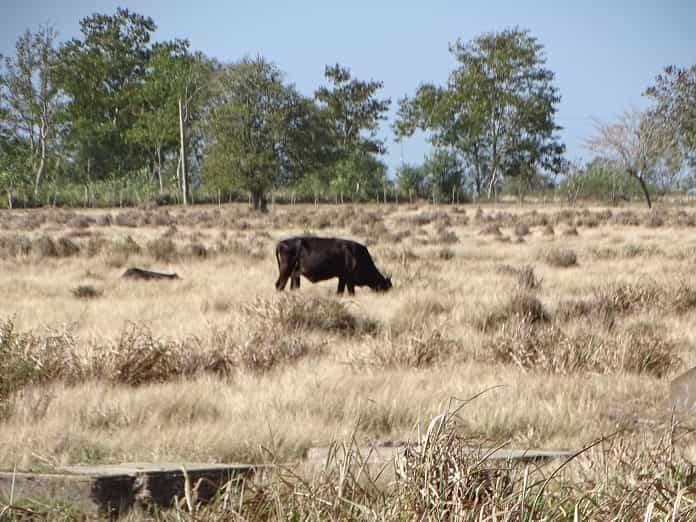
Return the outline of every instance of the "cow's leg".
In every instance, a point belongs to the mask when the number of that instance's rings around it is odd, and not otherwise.
[[[287,283],[289,276],[285,275],[281,274],[275,284],[276,289],[279,291],[285,290],[284,289]]]
[[[355,294],[355,287],[353,282],[352,281],[348,281],[347,284],[348,289],[348,293],[352,296],[356,295]]]
[[[338,282],[337,293],[338,295],[342,295],[344,293],[346,281],[342,278],[340,276]]]
[[[299,289],[300,287],[300,275],[296,272],[292,274],[291,279],[291,289]]]

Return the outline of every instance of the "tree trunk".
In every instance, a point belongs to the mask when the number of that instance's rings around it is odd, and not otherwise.
[[[267,211],[267,202],[266,197],[263,191],[257,190],[251,191],[252,208],[255,210],[264,212]]]
[[[39,166],[36,173],[34,192],[35,197],[38,194],[41,182],[45,173],[46,163],[46,157],[47,153],[46,148],[46,142],[43,138],[41,141],[41,153]]]
[[[189,201],[189,189],[187,175],[186,146],[185,121],[182,102],[181,98],[179,98],[179,112],[180,134],[180,151],[181,173],[181,182],[182,200],[184,205],[188,205]]]
[[[651,201],[649,193],[646,185],[642,177],[638,175],[635,173],[629,171],[629,174],[639,181],[639,183],[643,192],[649,209],[651,208]]]
[[[157,148],[157,173],[159,184],[160,194],[164,193],[163,192],[162,168],[162,161],[161,148],[159,145]]]

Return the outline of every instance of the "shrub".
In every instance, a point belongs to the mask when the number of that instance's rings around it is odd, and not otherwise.
[[[449,248],[445,247],[438,250],[437,255],[440,260],[447,261],[452,259],[455,257],[455,253]]]
[[[65,237],[60,238],[55,243],[57,255],[61,257],[68,257],[73,256],[78,254],[80,250],[78,246],[71,240]]]
[[[44,235],[32,241],[32,251],[36,252],[40,257],[58,257],[59,255],[58,250],[55,243],[49,236]]]
[[[121,241],[116,241],[112,243],[111,249],[111,253],[116,255],[120,255],[126,258],[133,255],[137,255],[141,253],[142,249],[140,246],[131,236],[128,236]]]
[[[81,299],[90,299],[100,297],[103,293],[103,291],[95,289],[92,285],[80,285],[71,291],[74,297]]]
[[[502,233],[499,226],[496,224],[493,223],[486,225],[480,232],[481,235],[485,235],[502,236]]]
[[[10,257],[25,256],[30,253],[32,246],[31,242],[27,237],[16,235],[11,235],[9,236],[0,236],[0,257],[6,258]]]
[[[313,329],[327,332],[351,334],[374,333],[378,328],[378,323],[374,320],[358,317],[349,312],[345,304],[336,298],[304,297],[286,295],[281,297],[270,299],[259,298],[253,303],[242,308],[248,316],[267,320],[269,324],[281,325],[285,328],[296,329]]]
[[[515,227],[514,231],[515,235],[519,237],[523,237],[529,234],[530,232],[529,226],[528,226],[524,223],[518,223]]]
[[[544,307],[537,297],[524,291],[516,290],[511,296],[508,302],[500,306],[489,312],[480,324],[482,331],[489,331],[507,322],[520,322],[526,324],[549,321],[549,316]]]
[[[648,374],[660,378],[680,364],[673,343],[659,334],[653,326],[643,324],[637,325],[614,337],[590,332],[584,332],[568,335],[554,325],[536,325],[520,321],[503,325],[495,338],[487,343],[486,351],[495,362],[516,365],[529,370],[565,374],[587,371],[598,373],[629,373]]]
[[[406,331],[398,333],[389,328],[382,336],[367,339],[364,344],[365,351],[358,355],[353,355],[350,360],[350,364],[356,369],[373,368],[423,368],[431,366],[448,358],[459,347],[455,341],[445,338],[441,332],[436,329],[430,330],[416,330],[412,328]]]
[[[577,265],[577,256],[574,250],[568,249],[564,249],[552,248],[545,252],[542,257],[547,264],[551,266],[565,268]]]
[[[114,219],[114,223],[119,226],[132,228],[141,226],[146,224],[146,215],[143,211],[137,210],[127,210],[122,212],[118,213]]]
[[[147,243],[147,248],[149,255],[153,256],[157,261],[170,262],[177,256],[177,251],[176,244],[171,239],[164,237],[159,238]]]

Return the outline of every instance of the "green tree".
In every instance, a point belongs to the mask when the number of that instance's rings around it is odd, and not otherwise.
[[[426,185],[427,189],[434,201],[447,201],[461,193],[464,176],[464,166],[457,154],[450,150],[438,148],[425,158],[424,169],[427,175],[426,180]]]
[[[450,73],[447,85],[443,87],[427,84],[420,86],[414,97],[400,100],[398,114],[394,127],[398,139],[412,134],[417,128],[426,131],[432,144],[437,147],[454,149],[471,168],[475,191],[480,195],[486,187],[489,194],[499,186],[504,176],[517,176],[541,170],[556,172],[560,170],[564,146],[559,143],[555,134],[559,129],[554,120],[556,106],[560,99],[557,89],[552,84],[554,73],[544,67],[543,46],[525,30],[509,29],[502,32],[485,34],[468,43],[457,42],[449,47],[459,66]]]
[[[426,178],[427,174],[423,165],[417,165],[405,164],[398,167],[396,178],[399,191],[409,197],[409,201],[412,202],[414,197],[424,197],[426,194]]]
[[[141,91],[152,50],[150,40],[156,26],[153,20],[125,9],[118,8],[115,15],[95,14],[80,21],[82,38],[73,38],[61,47],[59,59],[60,85],[69,98],[67,110],[69,124],[68,143],[71,147],[76,168],[90,179],[105,179],[112,175],[124,175],[147,167],[150,157],[149,151],[136,141],[128,141],[127,135],[143,114]]]
[[[674,132],[681,148],[690,161],[692,166],[696,167],[696,64],[689,68],[683,69],[673,66],[669,66],[655,79],[655,84],[647,89],[644,93],[655,100],[656,106],[651,113],[661,124]]]
[[[333,169],[333,177],[331,181],[331,189],[342,197],[346,194],[350,195],[353,201],[366,201],[378,195],[385,189],[387,166],[373,155],[366,152],[358,152],[337,162]]]
[[[384,143],[376,137],[380,121],[385,119],[391,101],[387,99],[377,99],[376,94],[383,86],[383,82],[373,81],[366,82],[352,78],[349,70],[337,64],[325,67],[325,78],[331,83],[330,87],[320,87],[315,93],[315,98],[325,112],[340,160],[359,153],[383,154],[384,150]]]
[[[0,79],[0,111],[4,113],[0,121],[1,131],[10,136],[14,144],[12,148],[16,155],[24,148],[28,157],[28,166],[34,174],[34,193],[37,194],[46,173],[48,159],[51,142],[56,135],[57,113],[60,109],[61,99],[56,83],[55,74],[56,67],[55,30],[47,26],[40,28],[36,34],[26,31],[16,42],[16,56],[5,58]]]
[[[140,105],[141,114],[127,133],[127,141],[136,144],[149,151],[151,160],[153,177],[158,179],[161,193],[164,187],[163,176],[163,164],[167,157],[176,157],[179,163],[177,185],[181,190],[188,189],[188,183],[182,183],[181,177],[181,132],[180,123],[185,124],[184,135],[190,139],[189,125],[198,120],[208,97],[208,84],[215,64],[201,53],[191,53],[188,40],[176,40],[155,45],[148,61],[146,72],[142,87],[139,92],[141,98],[135,102]],[[180,99],[183,113],[179,116],[179,103]]]
[[[254,59],[246,58],[237,63],[222,69],[218,74],[215,99],[207,119],[207,138],[209,144],[205,152],[203,174],[206,180],[219,187],[229,185],[250,192],[254,209],[264,209],[266,205],[266,194],[271,189],[297,180],[307,173],[320,168],[325,152],[325,144],[322,140],[321,118],[313,102],[301,96],[292,85],[283,84],[283,73],[273,64],[260,57]]]

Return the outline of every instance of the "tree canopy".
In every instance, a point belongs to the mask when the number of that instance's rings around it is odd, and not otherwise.
[[[449,47],[459,66],[451,72],[446,86],[422,84],[412,99],[407,97],[399,101],[399,111],[394,127],[397,136],[405,137],[420,129],[429,133],[429,140],[437,147],[448,147],[457,151],[472,168],[476,193],[481,194],[485,188],[490,195],[505,176],[517,176],[543,169],[558,172],[565,147],[559,143],[555,134],[560,128],[554,121],[556,106],[560,99],[557,88],[552,85],[554,73],[544,67],[543,47],[526,30],[508,29],[499,33],[487,33],[467,43],[458,40]]]

